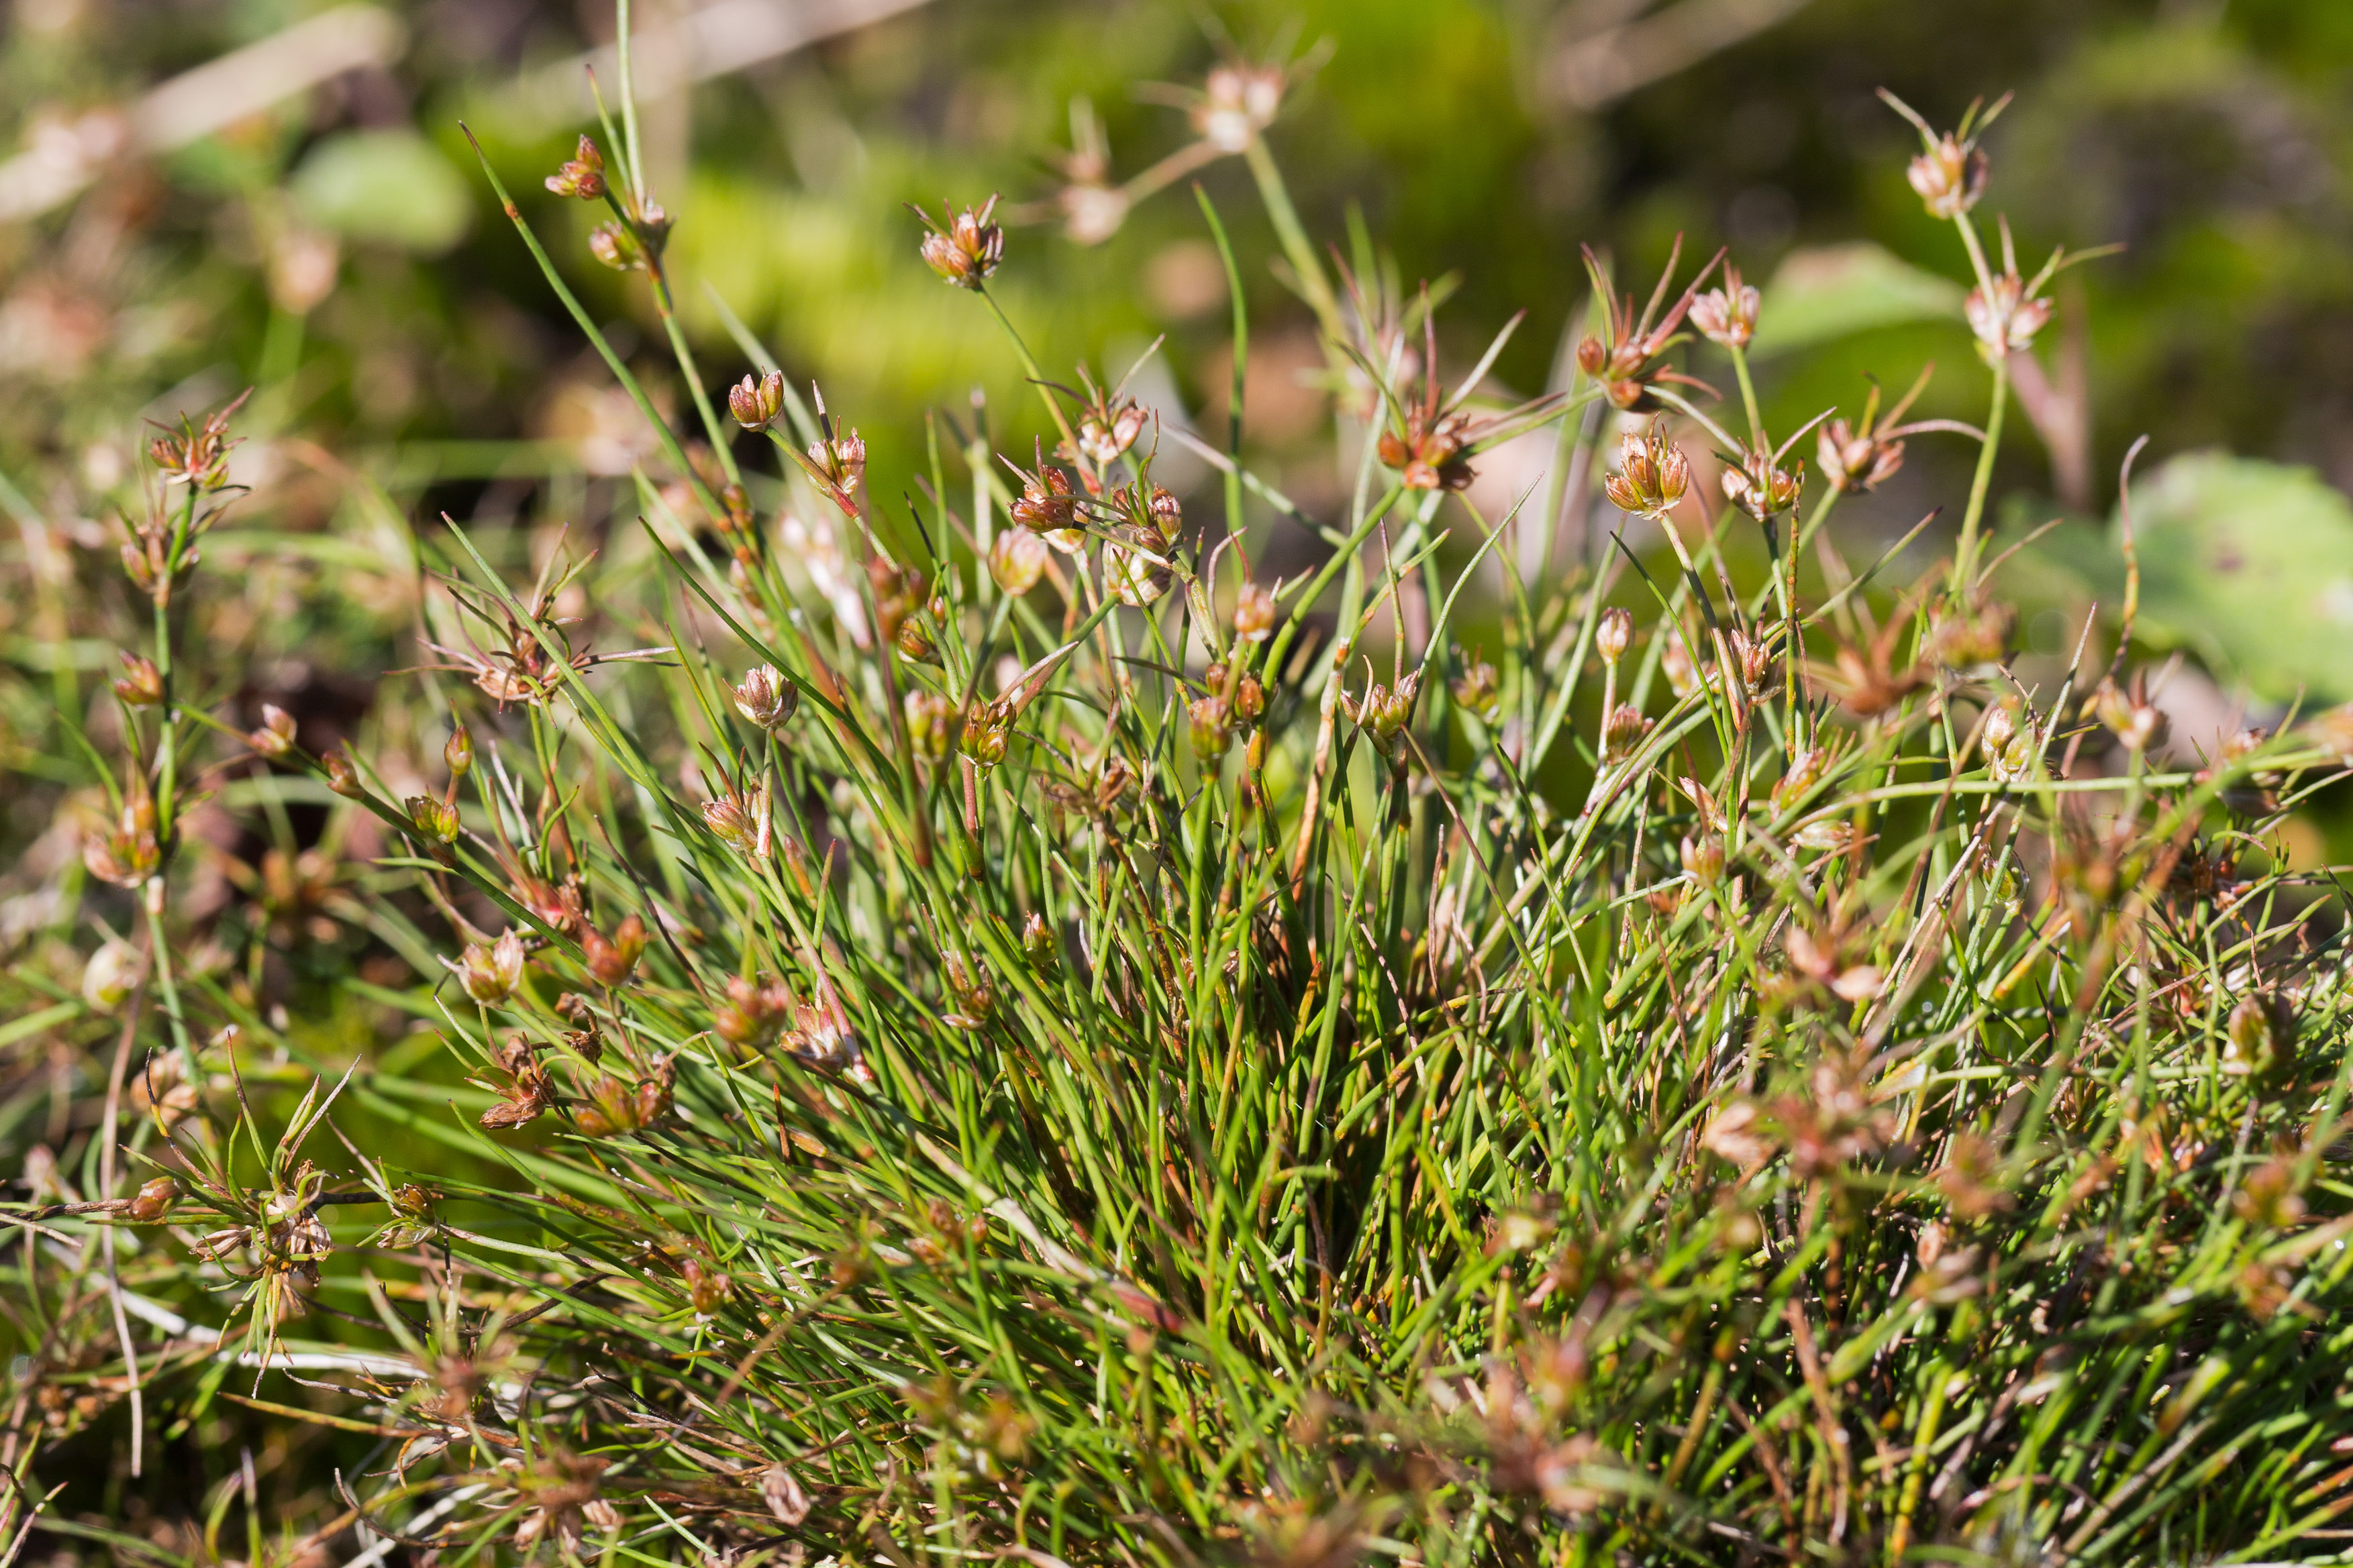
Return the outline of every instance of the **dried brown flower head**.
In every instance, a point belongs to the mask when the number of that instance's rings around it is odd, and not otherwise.
[[[1621,510],[1654,519],[1662,518],[1679,503],[1689,488],[1690,466],[1681,448],[1667,439],[1661,423],[1654,421],[1646,432],[1627,431],[1621,436],[1620,469],[1605,477],[1604,489],[1610,501]]]
[[[1753,339],[1760,305],[1759,289],[1745,283],[1738,268],[1728,262],[1724,266],[1722,286],[1700,295],[1693,301],[1688,316],[1694,327],[1711,342],[1727,349],[1743,348]]]
[[[560,196],[593,201],[602,200],[607,196],[608,188],[605,175],[605,162],[600,151],[590,138],[584,134],[578,138],[575,157],[561,164],[556,174],[546,177],[544,184],[549,191]]]
[[[997,197],[993,195],[979,207],[951,210],[943,203],[945,223],[935,222],[923,209],[911,207],[925,224],[928,230],[920,247],[923,260],[942,279],[956,287],[977,289],[995,272],[1002,258],[1004,241],[1003,229],[990,221]]]

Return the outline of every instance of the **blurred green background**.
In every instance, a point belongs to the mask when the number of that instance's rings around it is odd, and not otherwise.
[[[1460,272],[1444,331],[1467,358],[1514,310],[1531,313],[1498,374],[1524,390],[1544,382],[1560,328],[1585,293],[1575,247],[1589,241],[1646,277],[1678,230],[1767,277],[1793,248],[1863,238],[1950,276],[1957,258],[1901,179],[1911,132],[1872,95],[1885,85],[1944,124],[1975,95],[2020,95],[1993,134],[1994,195],[2032,258],[2055,242],[2128,247],[2082,274],[2098,489],[2131,435],[2313,463],[2337,482],[2353,479],[2347,429],[2353,268],[2344,242],[2353,9],[2322,0],[1972,0],[1932,6],[1852,0],[1316,0],[1224,6],[1035,0],[728,0],[696,17],[678,0],[638,8],[653,179],[676,215],[682,289],[717,375],[740,366],[697,289],[714,284],[802,379],[818,377],[892,458],[922,407],[1014,385],[990,325],[919,267],[904,203],[1003,193],[1009,205],[1050,205],[1076,100],[1090,102],[1123,176],[1187,141],[1184,117],[1136,86],[1198,81],[1223,50],[1314,55],[1272,138],[1313,230],[1337,239],[1352,203],[1411,281]],[[583,120],[571,62],[612,32],[610,4],[480,0],[337,10],[367,61],[278,95],[336,61],[332,51],[211,84],[237,114],[214,132],[150,155],[89,157],[90,189],[31,216],[26,184],[104,142],[107,111],[130,114],[135,153],[143,89],[327,9],[260,1],[15,0],[0,79],[17,157],[0,201],[0,372],[25,393],[0,408],[0,455],[14,474],[87,479],[90,443],[121,440],[133,412],[198,376],[226,388],[300,366],[276,418],[342,452],[393,443],[576,435],[597,382],[471,165],[458,124],[466,119],[557,239],[579,215],[534,189]],[[1209,397],[1225,325],[1197,210],[1179,190],[1143,204],[1105,244],[1074,246],[1050,221],[1014,230],[1005,293],[1051,368],[1169,331],[1169,363],[1191,407]],[[1790,410],[1853,397],[1841,359],[1905,375],[1922,345],[1947,363],[1931,401],[1965,412],[1979,405],[1963,339],[1942,329],[1912,343],[1871,337],[1774,391]],[[1260,263],[1271,252],[1238,160],[1202,175],[1237,227],[1269,360],[1306,319]],[[560,248],[599,309],[621,318],[631,293],[572,244]],[[1305,419],[1269,365],[1267,433],[1278,445]],[[2022,483],[2038,478],[2032,444],[2014,453]]]
[[[2018,95],[1991,133],[1992,212],[2009,215],[2029,269],[2053,244],[2125,247],[2067,276],[2042,354],[2056,424],[2013,417],[2000,479],[2009,525],[2108,510],[2124,447],[2147,433],[2151,464],[2205,447],[2312,468],[2326,486],[2353,483],[2353,252],[2347,246],[2353,8],[2326,0],[1303,0],[1210,6],[1147,0],[648,0],[636,14],[649,177],[679,223],[671,257],[684,311],[713,386],[745,369],[715,297],[868,436],[886,514],[925,467],[923,412],[987,402],[1000,447],[1026,447],[1038,412],[988,316],[923,268],[908,203],[1001,196],[1014,222],[998,291],[1052,375],[1120,371],[1158,335],[1166,346],[1136,384],[1165,417],[1221,428],[1230,356],[1224,280],[1184,181],[1140,202],[1094,244],[1068,235],[1057,195],[1086,156],[1122,182],[1193,140],[1172,90],[1229,57],[1302,62],[1271,140],[1313,233],[1345,247],[1352,222],[1395,258],[1401,281],[1458,279],[1440,318],[1440,361],[1460,372],[1515,310],[1528,315],[1493,374],[1498,395],[1541,392],[1587,305],[1581,242],[1614,258],[1627,287],[1644,288],[1681,233],[1688,266],[1720,244],[1769,291],[1759,374],[1777,428],[1938,363],[1922,414],[1981,420],[1987,383],[1957,313],[1961,259],[1903,180],[1913,134],[1873,94],[1888,87],[1944,125],[1977,96]],[[332,614],[298,580],[253,616],[288,688],[344,729],[414,611],[412,584],[352,510],[350,472],[368,475],[412,518],[602,519],[649,446],[499,213],[459,127],[470,124],[595,311],[684,414],[642,286],[587,256],[588,211],[538,188],[592,116],[580,83],[615,28],[611,1],[454,0],[328,7],[263,0],[13,0],[0,72],[0,470],[37,512],[84,521],[7,542],[35,580],[111,558],[111,515],[135,493],[139,426],[259,385],[239,462],[252,525],[358,541],[311,553]],[[2338,651],[2353,618],[2353,519],[2333,491],[2291,479],[2265,501],[2223,481],[2189,497],[2186,554],[2152,580],[2148,633],[2220,665],[2214,694],[2350,696]],[[1338,496],[1312,320],[1269,264],[1278,249],[1239,158],[1197,174],[1234,228],[1254,327],[1247,402],[1254,461],[1313,512]],[[2215,527],[2264,529],[2251,553],[2292,578],[2311,551],[2342,588],[2277,617],[2259,584],[2229,611],[2248,637],[2211,637],[2198,556]],[[1927,437],[1892,485],[1840,513],[1853,538],[1889,537],[1965,489],[1968,450]],[[2055,537],[2024,587],[2056,607],[2107,587],[2114,553],[2082,527]],[[58,649],[31,590],[0,603],[0,645],[23,673],[104,658],[102,642]],[[43,681],[13,687],[0,726],[10,768],[38,769]],[[1538,482],[1542,439],[1488,462],[1490,515]],[[1270,522],[1257,540],[1269,570],[1295,569],[1313,543]],[[2029,646],[2056,651],[2074,611],[2029,606]],[[19,793],[14,844],[47,826],[54,801]],[[1208,493],[1202,469],[1171,454],[1166,478]]]
[[[670,261],[712,388],[747,368],[715,300],[867,435],[886,518],[924,471],[924,413],[968,421],[980,396],[1001,449],[1027,449],[1039,411],[987,312],[923,270],[908,203],[1000,196],[1012,226],[997,290],[1052,376],[1118,373],[1165,333],[1135,387],[1166,418],[1221,431],[1231,363],[1227,284],[1182,180],[1079,240],[1063,222],[1065,184],[1124,182],[1194,141],[1180,97],[1222,58],[1293,62],[1295,77],[1270,137],[1313,234],[1346,252],[1353,225],[1395,259],[1398,280],[1454,283],[1440,321],[1442,368],[1459,374],[1516,310],[1528,313],[1489,384],[1499,398],[1544,391],[1589,304],[1577,245],[1594,245],[1640,292],[1683,234],[1685,268],[1719,245],[1768,289],[1759,376],[1774,429],[1937,365],[1919,413],[1981,422],[1989,381],[1957,313],[1963,261],[1903,180],[1914,134],[1874,94],[1884,86],[1945,125],[1978,97],[2018,94],[1989,137],[1994,185],[1980,218],[2007,213],[2029,271],[2052,245],[2124,247],[2066,276],[2042,344],[2046,418],[2012,416],[1996,495],[2010,534],[2048,518],[2107,515],[2125,446],[2148,434],[2144,470],[2204,448],[2312,468],[2164,474],[2143,638],[2215,668],[2174,690],[2204,743],[2239,710],[2353,695],[2353,516],[2337,493],[2353,476],[2353,252],[2348,248],[2353,6],[2316,0],[1977,0],[1933,6],[1853,0],[1324,0],[1189,5],[1166,0],[644,0],[635,17],[648,174],[679,223]],[[501,217],[460,127],[470,126],[618,345],[691,421],[644,287],[587,257],[592,210],[540,190],[592,117],[584,63],[614,88],[612,0],[299,4],[284,0],[13,0],[0,61],[0,473],[21,500],[0,645],[23,679],[0,689],[0,755],[14,774],[49,772],[48,671],[107,660],[106,627],[69,626],[39,587],[107,576],[118,512],[135,506],[141,426],[259,384],[238,462],[251,527],[323,538],[255,572],[245,614],[258,673],[239,700],[293,704],[323,741],[351,731],[414,618],[414,575],[380,509],[352,503],[358,474],[409,517],[603,526],[652,447]],[[1318,346],[1240,159],[1197,170],[1234,231],[1252,321],[1247,407],[1253,464],[1314,513],[1342,494]],[[2029,654],[2063,655],[2087,597],[2118,597],[2112,541],[2078,521],[2021,563]],[[1895,482],[1840,510],[1838,530],[1862,551],[1965,492],[1970,452],[1950,437],[1919,437]],[[1548,437],[1484,462],[1490,516],[1540,484]],[[1295,572],[1319,545],[1261,516],[1251,544],[1265,572]],[[5,842],[20,848],[53,826],[57,796],[13,792]],[[1160,477],[1215,505],[1201,463],[1170,450]],[[1892,582],[1942,543],[1933,528]],[[1704,344],[1691,364],[1730,386]]]
[[[2019,94],[1992,136],[1994,195],[2032,258],[2054,243],[2127,247],[2074,276],[2085,353],[2091,450],[2071,486],[2030,436],[2006,453],[2010,484],[2104,504],[2125,442],[2148,432],[2157,456],[2206,445],[2313,465],[2336,484],[2353,482],[2353,257],[2345,246],[2353,7],[2315,0],[1972,0],[1932,6],[1858,0],[1303,0],[1222,6],[1041,0],[672,0],[638,8],[651,175],[680,223],[676,269],[713,380],[743,368],[701,289],[715,286],[802,381],[816,377],[874,443],[881,495],[911,466],[924,406],[961,406],[976,383],[1027,418],[994,326],[921,268],[904,203],[1002,194],[1036,224],[1014,229],[1003,292],[1053,374],[1167,334],[1172,391],[1195,413],[1221,397],[1226,316],[1198,211],[1180,187],[1141,204],[1106,242],[1076,246],[1051,218],[1076,104],[1089,106],[1120,179],[1187,142],[1186,120],[1138,84],[1196,82],[1223,52],[1312,58],[1272,138],[1313,231],[1337,240],[1353,205],[1408,281],[1461,274],[1443,322],[1448,356],[1468,360],[1514,310],[1530,316],[1496,373],[1512,388],[1539,390],[1585,288],[1576,247],[1588,241],[1646,279],[1677,231],[1767,278],[1793,250],[1862,238],[1951,277],[1958,258],[1902,181],[1911,132],[1873,96],[1887,86],[1944,124],[1976,95]],[[29,491],[63,483],[95,497],[120,480],[138,416],[264,381],[269,423],[357,461],[407,447],[386,472],[404,501],[481,503],[480,485],[556,469],[624,467],[637,438],[487,195],[458,127],[470,121],[598,309],[651,349],[640,297],[580,247],[587,215],[535,191],[582,124],[577,61],[613,31],[610,1],[474,0],[329,8],[259,1],[15,0],[0,64],[1,134],[19,148],[0,196],[0,465]],[[1200,175],[1236,226],[1261,341],[1249,406],[1263,446],[1312,448],[1319,433],[1306,315],[1263,266],[1272,250],[1237,159]],[[1943,364],[1926,411],[1978,417],[1983,378],[1954,321],[1853,335],[1767,388],[1783,424],[1854,397],[1865,369],[1901,383],[1928,356]],[[1926,452],[1880,510],[1915,513],[1949,489],[1950,471]],[[257,43],[268,58],[199,81],[182,73]],[[503,452],[480,444],[522,437],[564,444]],[[425,496],[426,479],[478,488]]]

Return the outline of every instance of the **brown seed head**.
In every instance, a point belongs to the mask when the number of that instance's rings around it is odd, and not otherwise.
[[[549,191],[559,195],[591,201],[602,200],[607,193],[604,160],[593,141],[585,134],[579,137],[575,156],[562,164],[557,174],[547,177],[543,184]]]
[[[1630,703],[1623,703],[1607,716],[1603,729],[1603,760],[1605,763],[1620,763],[1630,757],[1652,728],[1652,721]]]
[[[1605,664],[1615,665],[1630,646],[1633,626],[1630,613],[1622,607],[1611,607],[1601,613],[1596,632],[1596,647]]]
[[[331,790],[348,798],[361,798],[365,792],[355,763],[346,752],[332,752],[321,759]]]
[[[1845,419],[1831,419],[1819,432],[1817,447],[1818,463],[1831,487],[1841,492],[1867,492],[1888,479],[1902,467],[1905,441],[1858,430]]]
[[[648,933],[639,917],[633,913],[624,918],[609,939],[591,925],[582,924],[581,942],[587,969],[594,979],[607,988],[617,987],[627,981],[635,969],[648,942]]]
[[[1090,408],[1082,415],[1077,432],[1079,450],[1100,468],[1113,463],[1134,445],[1147,420],[1146,411],[1131,399],[1123,399],[1098,408]]]
[[[286,710],[270,704],[264,704],[261,711],[263,723],[247,735],[248,746],[259,755],[273,759],[283,757],[292,749],[297,735],[297,722]]]
[[[1949,131],[1931,142],[1907,167],[1907,181],[1922,198],[1929,215],[1941,220],[1952,220],[1971,210],[1982,196],[1990,174],[1987,156],[1976,147],[1974,139],[1964,142]]]
[[[1208,73],[1201,97],[1191,112],[1193,127],[1201,139],[1219,153],[1235,154],[1246,152],[1256,136],[1277,117],[1288,77],[1282,68],[1235,62],[1219,65]]]
[[[521,984],[524,962],[523,945],[518,932],[511,928],[491,944],[470,944],[458,963],[442,962],[457,977],[467,996],[480,1005],[499,1005],[510,999]]]
[[[1965,317],[1977,339],[1982,355],[2000,356],[2025,351],[2053,311],[2050,300],[2029,294],[2027,282],[2013,269],[1993,276],[1989,288],[1983,286],[1972,289],[1964,301]]]
[[[1041,535],[1049,544],[1066,554],[1076,554],[1084,549],[1086,536],[1079,518],[1079,499],[1066,472],[1044,462],[1041,448],[1035,471],[1014,470],[1023,481],[1023,496],[1012,502],[1008,512],[1015,522]]]
[[[157,1223],[167,1215],[181,1195],[180,1184],[171,1176],[157,1176],[143,1184],[130,1204],[128,1212],[131,1218],[137,1223]]]
[[[1264,643],[1273,635],[1278,608],[1273,592],[1254,582],[1245,582],[1238,592],[1233,612],[1232,626],[1237,641],[1246,643]]]
[[[419,795],[408,797],[405,804],[411,824],[419,836],[430,843],[446,846],[454,843],[460,831],[459,814],[454,805],[431,795]]]
[[[965,714],[956,741],[961,752],[979,767],[993,766],[1002,762],[1007,754],[1013,712],[1011,700],[1001,698],[993,701],[975,700]]]
[[[1708,340],[1728,349],[1745,347],[1753,338],[1760,304],[1759,291],[1753,286],[1745,284],[1738,268],[1727,263],[1724,269],[1724,286],[1701,294],[1694,300],[1689,311],[1689,321]]]
[[[930,229],[920,245],[923,258],[940,278],[954,286],[977,289],[997,268],[1003,256],[1004,231],[990,221],[997,197],[993,195],[977,209],[968,207],[949,215],[945,225],[936,224],[919,211]]]
[[[1680,839],[1679,857],[1684,874],[1694,882],[1704,886],[1713,886],[1722,879],[1725,864],[1725,848],[1721,839],[1713,835],[1706,835],[1695,842],[1688,837]]]
[[[1655,519],[1662,518],[1681,501],[1688,489],[1690,475],[1688,460],[1679,447],[1668,440],[1662,426],[1654,422],[1646,432],[1627,432],[1621,437],[1620,470],[1605,478],[1605,490],[1613,505],[1625,511]]]
[[[773,731],[782,727],[797,710],[799,689],[772,665],[762,664],[747,671],[740,683],[730,689],[733,703],[745,720],[763,731]]]
[[[991,542],[987,563],[992,578],[1002,590],[1016,596],[1025,595],[1037,585],[1048,563],[1048,545],[1044,536],[1023,527],[1000,531]]]
[[[129,707],[149,707],[162,704],[165,695],[164,679],[157,666],[143,657],[126,650],[119,655],[125,673],[111,683],[115,694]]]
[[[1726,467],[1721,474],[1721,484],[1727,500],[1759,523],[1794,508],[1801,495],[1805,475],[1802,461],[1784,469],[1770,448],[1761,447],[1744,453],[1738,465]]]
[[[746,430],[765,429],[781,412],[783,398],[783,379],[780,372],[771,369],[756,382],[748,374],[729,393],[729,408],[733,418]]]

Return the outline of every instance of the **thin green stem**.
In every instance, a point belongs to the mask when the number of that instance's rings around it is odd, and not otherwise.
[[[1279,168],[1262,137],[1252,136],[1244,153],[1270,220],[1296,278],[1301,292],[1324,331],[1335,339],[1345,337],[1345,321],[1314,247],[1292,201]]]
[[[655,301],[674,353],[714,454],[731,484],[741,484],[741,474],[732,450],[732,437],[718,417],[676,311],[666,275],[657,261],[649,268]]]
[[[1651,395],[1660,403],[1689,417],[1706,430],[1726,453],[1737,453],[1744,449],[1744,444],[1681,395],[1662,386],[1653,385],[1648,388]]]
[[[150,932],[151,956],[156,978],[158,994],[176,1047],[192,1083],[196,1081],[196,1063],[192,1038],[187,1028],[171,961],[171,952],[164,920],[164,883],[161,871],[144,891],[142,900]]]
[[[714,521],[724,521],[729,514],[687,457],[678,437],[564,279],[471,132],[461,121],[460,126],[505,212],[562,303],[636,405],[676,468]]]
[[[1214,237],[1225,273],[1232,308],[1232,362],[1229,383],[1227,454],[1231,462],[1223,476],[1229,536],[1240,539],[1243,530],[1241,454],[1249,333],[1248,315],[1241,277],[1226,230],[1206,192],[1196,183],[1195,195]]]
[[[1067,448],[1074,455],[1079,452],[1078,442],[1042,371],[1017,329],[993,293],[982,285],[974,285],[974,291],[987,302],[1013,346],[1029,379],[1050,414]]]
[[[2003,426],[2007,398],[2008,376],[2006,357],[1996,355],[1992,361],[1993,383],[1986,435],[1974,474],[1956,552],[1951,585],[1958,593],[1976,589],[1976,559],[1978,548],[1978,538]]]
[[[1750,431],[1752,448],[1758,450],[1766,449],[1766,439],[1759,405],[1744,347],[1736,343],[1729,350],[1741,392]]]

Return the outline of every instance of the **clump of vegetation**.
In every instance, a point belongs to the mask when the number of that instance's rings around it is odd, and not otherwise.
[[[1319,517],[1243,460],[1241,262],[1199,198],[1234,287],[1232,418],[1217,440],[1159,423],[1110,374],[1052,380],[998,314],[1060,441],[1001,452],[986,405],[935,419],[920,496],[872,496],[858,430],[744,335],[754,373],[720,396],[674,327],[667,214],[646,185],[631,104],[546,183],[603,210],[592,252],[657,290],[693,422],[682,432],[577,302],[501,184],[518,233],[659,441],[623,530],[497,556],[464,527],[420,528],[415,702],[350,748],[308,750],[298,717],[248,702],[203,555],[233,511],[234,405],[155,437],[149,510],[126,531],[118,709],[56,762],[108,781],[83,847],[81,975],[11,972],[37,1030],[87,1018],[114,1042],[103,1105],[14,1219],[6,1542],[43,1528],[151,1558],[302,1562],[354,1539],[366,1561],[1034,1562],[2146,1561],[2325,1553],[2347,1506],[2345,1047],[2342,905],[2266,835],[2353,753],[2353,714],[2240,739],[2194,772],[2154,761],[2160,719],[2127,668],[2133,616],[2052,688],[2013,679],[1989,500],[2014,356],[2032,354],[2052,274],[1980,234],[1983,115],[1923,136],[1912,184],[1957,234],[1994,397],[1982,429],[1881,408],[1768,432],[1745,357],[1761,300],[1721,258],[1634,300],[1589,257],[1597,308],[1564,392],[1505,407],[1440,366],[1432,305],[1361,241],[1344,266],[1302,231],[1267,145],[1284,71],[1229,67],[1195,108],[1250,162],[1293,282],[1318,318],[1351,462]],[[135,1474],[219,1402],[344,1447],[302,1527],[268,1535],[251,1457],[197,1502],[176,1548],[48,1501],[58,1456],[102,1442]],[[1891,595],[1894,548],[1858,566],[1824,524],[1931,437],[1979,446],[1948,561]],[[979,311],[1019,253],[985,204],[943,212],[908,242]],[[332,1064],[287,1010],[300,963],[421,1032]],[[1558,433],[1551,490],[1490,518],[1467,488],[1487,450],[1535,428]],[[1244,551],[1253,509],[1326,542],[1311,574],[1265,582]],[[1567,560],[1556,522],[1600,488],[1623,518],[1607,558]],[[1153,477],[1179,447],[1216,478],[1181,498]],[[1474,605],[1500,626],[1493,664],[1459,630]]]

